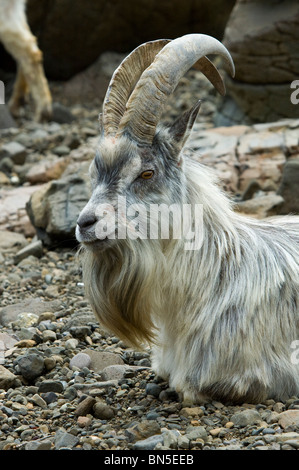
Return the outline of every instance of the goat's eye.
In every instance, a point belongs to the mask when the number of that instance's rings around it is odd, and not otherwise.
[[[148,179],[152,178],[153,174],[154,176],[154,171],[152,170],[147,170],[143,172],[142,172],[140,176],[143,179]]]

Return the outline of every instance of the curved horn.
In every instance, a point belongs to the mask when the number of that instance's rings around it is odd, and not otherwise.
[[[205,55],[214,54],[218,54],[224,57],[229,67],[231,75],[234,76],[234,66],[232,58],[224,45],[214,38],[206,35],[198,34],[190,34],[174,40],[165,45],[148,68],[142,74],[134,90],[131,95],[127,104],[127,109],[120,121],[118,135],[125,133],[129,133],[132,138],[142,145],[151,145],[158,122],[162,113],[163,105],[169,95],[173,92],[182,76],[197,62],[200,69],[220,92],[224,93],[225,89],[221,79],[217,70],[208,59],[204,58]]]
[[[170,40],[164,39],[149,42],[142,44],[132,51],[121,63],[114,73],[112,77],[105,96],[103,104],[102,118],[102,122],[105,135],[115,135],[118,129],[119,123],[126,109],[126,104],[131,93],[143,72],[152,62],[158,53]]]

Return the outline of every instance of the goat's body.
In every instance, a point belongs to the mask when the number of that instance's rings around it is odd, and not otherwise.
[[[247,401],[259,401],[268,397],[280,399],[299,393],[299,366],[291,363],[291,343],[299,338],[299,217],[290,218],[290,222],[267,223],[244,218],[232,210],[226,197],[214,184],[209,173],[200,164],[187,162],[186,168],[187,182],[187,202],[203,204],[204,224],[203,246],[197,251],[185,251],[181,240],[172,240],[164,249],[157,241],[137,240],[128,248],[127,241],[108,250],[97,257],[89,252],[85,253],[85,283],[88,297],[101,322],[108,327],[118,325],[120,336],[124,335],[129,341],[149,331],[150,320],[156,325],[155,345],[153,349],[153,368],[158,374],[168,379],[170,384],[193,401],[200,401],[204,396],[220,400]],[[125,319],[127,323],[126,330],[122,324]]]
[[[51,96],[46,78],[44,74],[42,59],[42,53],[38,47],[36,38],[31,32],[27,22],[25,10],[25,0],[0,0],[0,40],[4,46],[17,62],[17,76],[12,96],[9,105],[13,116],[19,113],[20,104],[28,91],[32,97],[35,107],[35,119],[40,120],[46,119],[51,116],[52,102]]]
[[[133,346],[148,342],[153,346],[153,369],[188,399],[197,402],[207,398],[225,401],[260,401],[268,397],[283,399],[299,393],[299,366],[294,359],[294,345],[298,345],[299,327],[299,216],[264,222],[244,217],[234,211],[228,198],[220,189],[212,172],[193,160],[184,156],[183,148],[198,113],[199,103],[185,113],[168,128],[158,128],[162,105],[184,72],[196,62],[210,81],[221,85],[221,77],[205,56],[216,51],[225,57],[233,73],[233,65],[229,55],[215,39],[202,35],[187,35],[172,41],[147,43],[134,50],[116,71],[111,80],[103,106],[102,134],[90,172],[93,190],[91,197],[77,220],[76,237],[82,244],[83,275],[87,296],[102,325]],[[143,204],[150,215],[152,204],[175,206],[184,226],[183,237],[161,235],[159,239],[145,238],[116,237],[112,227],[119,195],[130,202],[126,206]],[[197,239],[203,243],[186,250],[186,240],[196,227],[201,232]],[[120,208],[117,235],[132,227]],[[103,224],[103,213],[98,210],[100,205],[106,212],[106,231],[97,231]],[[183,218],[186,204],[194,210],[191,218]],[[197,225],[198,205],[203,208],[202,221]],[[144,218],[140,218],[137,225],[143,227]],[[165,213],[161,219],[160,228],[166,220]],[[177,228],[173,217],[170,227]],[[136,66],[131,74],[132,62]]]

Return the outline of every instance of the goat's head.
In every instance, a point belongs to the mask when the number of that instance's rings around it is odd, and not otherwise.
[[[100,250],[114,243],[121,230],[122,219],[126,225],[127,221],[118,214],[117,225],[115,221],[115,211],[120,211],[118,203],[121,195],[125,201],[125,209],[134,204],[171,204],[180,202],[184,196],[184,167],[181,151],[194,123],[200,106],[200,102],[184,114],[171,126],[167,128],[158,126],[165,101],[174,90],[182,76],[193,66],[201,71],[223,96],[225,88],[217,69],[205,56],[211,54],[221,54],[228,64],[231,74],[234,74],[233,62],[227,50],[219,41],[206,35],[190,34],[174,40],[159,40],[146,43],[138,47],[122,62],[113,75],[104,101],[101,122],[102,131],[96,155],[90,167],[90,173],[93,189],[92,196],[78,218],[76,232],[77,240],[87,248]],[[106,228],[101,234],[97,233],[101,217],[106,214]],[[111,224],[109,228],[109,213]],[[116,236],[111,236],[116,231]]]

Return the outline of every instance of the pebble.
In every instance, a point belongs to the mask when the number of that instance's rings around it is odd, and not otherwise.
[[[11,371],[4,367],[5,366],[0,365],[0,389],[6,390],[14,386],[16,381],[16,376]]]
[[[70,433],[63,430],[64,429],[60,429],[56,432],[55,437],[55,443],[54,441],[55,446],[55,450],[69,449],[73,449],[79,442],[79,438]]]
[[[234,424],[236,426],[244,427],[255,424],[261,421],[261,417],[259,413],[256,410],[252,409],[248,409],[235,413],[231,418],[231,420]]]
[[[16,364],[18,371],[24,378],[30,382],[37,378],[43,373],[44,367],[44,361],[43,357],[39,354],[27,353],[29,354],[19,356],[17,359]]]
[[[110,420],[110,419],[114,418],[115,414],[113,408],[105,403],[103,402],[96,402],[93,406],[93,413],[96,418],[104,420]]]
[[[283,412],[279,414],[278,419],[278,424],[284,429],[288,427],[289,426],[294,425],[298,427],[299,429],[299,410],[294,410],[290,409],[288,410]]]
[[[163,436],[159,434],[160,435],[154,435],[149,437],[149,438],[141,440],[135,442],[133,446],[133,450],[154,450],[158,444],[163,444]]]
[[[189,440],[193,440],[202,439],[205,443],[208,439],[208,435],[206,429],[202,426],[188,426],[186,430],[186,436]]]
[[[89,367],[91,363],[91,359],[89,355],[85,353],[79,353],[72,357],[72,358],[70,361],[70,366],[71,368],[74,367],[79,369],[83,369],[85,367]]]
[[[38,393],[44,393],[49,392],[62,393],[64,389],[63,384],[61,381],[52,380],[48,379],[50,380],[43,380],[40,384],[38,388]]]

